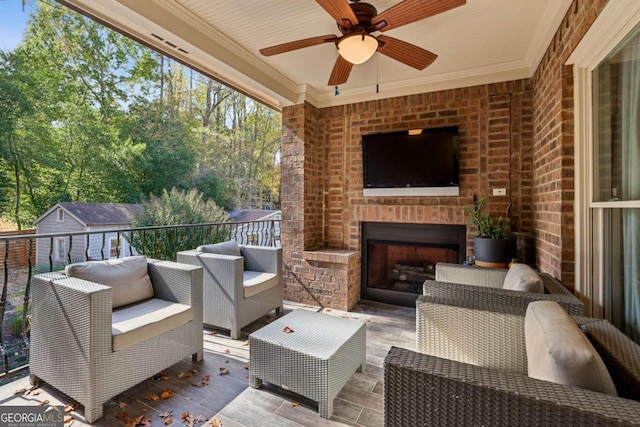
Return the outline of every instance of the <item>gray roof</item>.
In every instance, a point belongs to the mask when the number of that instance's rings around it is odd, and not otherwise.
[[[63,208],[73,216],[86,225],[106,225],[129,224],[131,223],[135,215],[143,211],[143,206],[139,204],[107,203],[62,202],[60,202],[46,213],[35,221],[36,223],[53,211],[56,206]]]
[[[233,222],[243,222],[258,221],[266,217],[276,214],[280,212],[279,210],[272,210],[250,209],[238,209],[232,210],[229,214],[229,220]]]

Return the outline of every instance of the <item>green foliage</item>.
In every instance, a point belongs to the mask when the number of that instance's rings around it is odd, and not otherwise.
[[[37,2],[35,12],[30,16],[23,40],[13,52],[0,52],[0,215],[9,217],[20,226],[29,224],[58,201],[139,202],[148,194],[159,196],[169,189],[198,188],[205,201],[212,200],[225,208],[255,208],[267,204],[277,208],[279,201],[280,114],[133,41],[55,2]]]
[[[23,325],[23,305],[19,305],[13,312],[14,317],[11,320],[11,328],[13,335],[21,337],[24,336],[25,331]],[[29,334],[30,330],[31,305],[29,305],[27,311],[27,318],[26,333]]]
[[[139,227],[190,224],[200,224],[226,222],[229,215],[212,200],[204,201],[201,193],[194,189],[183,191],[174,188],[168,193],[165,189],[160,196],[150,196],[149,200],[145,202],[143,212],[134,218],[133,227]],[[231,228],[205,227],[190,226],[171,230],[164,229],[150,230],[144,233],[136,233],[128,237],[131,244],[141,253],[151,257],[169,260],[173,260],[178,251],[193,249],[199,245],[219,242],[229,239]]]
[[[501,215],[495,222],[489,213],[482,212],[486,202],[485,198],[481,197],[476,201],[474,205],[465,205],[463,209],[468,218],[468,223],[476,229],[477,237],[497,239],[503,239],[508,237],[510,222],[509,218],[504,219]]]

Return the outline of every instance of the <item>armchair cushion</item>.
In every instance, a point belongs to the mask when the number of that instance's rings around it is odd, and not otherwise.
[[[65,269],[67,276],[74,277],[112,287],[112,299],[113,309],[154,297],[154,292],[148,272],[147,258],[143,256],[133,256],[131,257],[101,261],[93,261],[67,265]]]
[[[245,298],[247,298],[260,293],[279,284],[279,279],[277,274],[271,273],[245,270],[243,273],[243,294]]]
[[[222,255],[238,256],[242,256],[241,253],[240,248],[236,241],[232,240],[228,241],[215,244],[203,245],[198,247],[195,251],[206,253],[210,253]]]
[[[112,348],[114,352],[136,344],[150,338],[161,334],[191,321],[193,317],[193,312],[190,306],[154,298],[114,310],[112,314]]]
[[[503,284],[503,289],[507,289],[528,292],[544,293],[545,292],[543,283],[540,277],[532,268],[525,264],[518,263],[511,266],[506,275]]]
[[[530,377],[553,382],[592,390],[617,396],[616,388],[603,361],[587,338],[579,329],[576,323],[556,302],[548,301],[536,301],[529,304],[526,313],[524,323],[524,331],[527,357],[528,373]]]

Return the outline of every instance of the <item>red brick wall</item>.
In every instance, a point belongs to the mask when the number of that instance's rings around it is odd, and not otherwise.
[[[573,76],[572,67],[563,65],[609,0],[574,0],[532,79],[534,120],[533,153],[533,194],[534,225],[536,234],[537,262],[541,269],[550,273],[570,287],[574,285],[575,271],[574,189]]]
[[[307,104],[284,108],[283,115],[282,199],[283,203],[283,240],[285,267],[288,273],[285,279],[287,299],[345,309],[351,308],[359,299],[360,267],[360,228],[363,221],[418,223],[465,224],[462,206],[473,201],[473,196],[488,196],[488,208],[498,215],[504,215],[509,202],[513,202],[513,231],[532,231],[532,171],[531,167],[532,109],[532,94],[528,81],[513,81],[353,104],[317,110]],[[460,197],[363,197],[361,139],[364,134],[421,128],[460,126]],[[334,292],[327,292],[336,285],[322,280],[333,267],[310,260],[307,251],[321,248],[337,248],[351,251],[356,255],[340,262],[347,275]],[[490,196],[492,188],[507,188],[507,197]],[[472,254],[470,233],[467,253]]]

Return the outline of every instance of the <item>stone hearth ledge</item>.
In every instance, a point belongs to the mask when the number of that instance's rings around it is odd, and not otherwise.
[[[358,252],[350,250],[342,249],[335,249],[325,248],[327,249],[311,250],[305,250],[303,253],[303,258],[308,261],[328,262],[332,263],[341,264],[348,264],[350,259],[350,258],[358,256]]]

